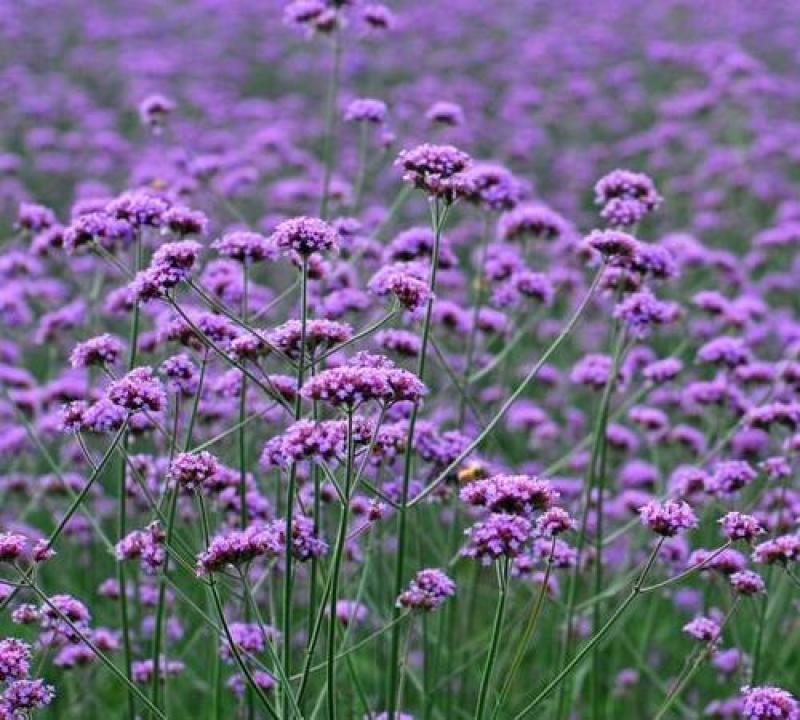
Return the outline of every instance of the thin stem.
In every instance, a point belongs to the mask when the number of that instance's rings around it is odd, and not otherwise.
[[[295,490],[297,475],[297,463],[292,463],[289,469],[287,486],[285,530],[286,545],[284,569],[283,609],[283,671],[287,677],[291,675],[292,612],[293,578],[293,518]],[[302,405],[301,390],[303,385],[306,362],[306,340],[308,317],[308,260],[304,259],[301,269],[300,302],[300,314],[301,330],[299,354],[296,378],[297,387],[294,408],[294,418],[296,422],[300,417]],[[285,716],[288,712],[289,698],[285,692],[283,698],[283,710]]]
[[[600,630],[591,637],[579,652],[575,656],[536,696],[524,709],[514,716],[514,720],[521,720],[526,717],[548,697],[572,672],[584,658],[605,636],[622,616],[627,609],[640,594],[644,582],[653,565],[665,538],[660,538],[650,555],[642,571],[628,595],[621,603]]]
[[[323,149],[324,172],[319,216],[326,219],[330,197],[330,189],[336,157],[336,146],[335,137],[338,113],[338,101],[340,82],[342,54],[343,49],[340,19],[336,17],[332,37],[332,56],[331,71],[328,82],[328,93],[325,123],[325,133]]]
[[[209,588],[217,614],[225,636],[236,663],[268,714],[275,720],[280,720],[280,716],[276,712],[254,678],[250,669],[244,660],[233,637],[228,624],[214,574],[209,572]],[[210,533],[208,515],[203,496],[198,493],[197,498],[201,515],[203,536],[205,547],[209,547]]]
[[[398,510],[397,554],[393,590],[393,598],[399,596],[404,579],[405,569],[405,555],[407,548],[407,517],[409,504],[408,499],[413,461],[413,441],[419,405],[414,402],[409,419],[404,458],[404,466],[400,508]],[[437,197],[432,203],[432,218],[433,244],[429,278],[430,299],[428,299],[422,331],[422,337],[417,366],[417,376],[424,381],[427,352],[430,335],[435,290],[437,277],[442,230],[448,214],[449,206],[442,207],[440,201]],[[400,658],[401,633],[399,624],[393,628],[391,638],[388,683],[387,707],[389,720],[393,720],[397,703],[398,682]],[[399,615],[399,608],[395,607],[393,611],[393,620]]]
[[[344,495],[332,564],[331,575],[331,590],[329,600],[329,607],[327,649],[327,704],[329,720],[335,720],[336,716],[336,632],[339,579],[347,534],[350,498],[355,466],[355,442],[353,430],[353,410],[347,413],[347,455],[345,477]]]
[[[512,662],[500,691],[494,712],[494,717],[497,718],[501,710],[517,672],[521,666],[527,652],[529,644],[535,630],[549,585],[549,580],[552,569],[556,539],[553,538],[547,559],[545,571],[540,588],[535,601],[532,606],[524,629],[517,646]]]
[[[412,500],[408,503],[408,507],[413,507],[421,502],[433,493],[460,465],[490,434],[503,418],[516,401],[520,397],[547,362],[551,356],[560,346],[569,335],[586,309],[598,286],[602,275],[602,268],[597,274],[582,301],[558,336],[507,399],[499,410],[482,431],[451,463]]]
[[[500,637],[502,630],[505,609],[508,591],[508,582],[510,563],[509,558],[504,558],[502,571],[498,569],[498,600],[488,654],[480,685],[478,701],[475,716],[475,720],[483,720],[485,709]]]

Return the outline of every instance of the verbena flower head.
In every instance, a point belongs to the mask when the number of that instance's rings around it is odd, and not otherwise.
[[[357,98],[349,103],[344,112],[344,118],[347,122],[362,123],[368,123],[378,125],[385,121],[387,113],[387,106],[383,101],[370,98]]]
[[[200,490],[214,479],[220,470],[220,464],[216,457],[207,451],[195,452],[186,452],[178,454],[170,465],[168,473],[169,479],[180,487],[190,491]]]
[[[277,256],[277,249],[266,237],[258,233],[245,231],[236,231],[225,235],[212,243],[212,247],[224,256],[240,262],[256,263],[266,260],[275,260]]]
[[[388,405],[403,401],[418,402],[426,392],[424,384],[412,373],[396,366],[387,358],[381,358],[378,364],[371,363],[363,354],[349,363],[340,367],[323,371],[309,380],[302,388],[301,395],[311,400],[318,400],[337,407],[344,407],[351,410],[366,402],[375,401]]]
[[[729,580],[731,587],[737,594],[745,596],[752,596],[766,592],[766,586],[762,577],[757,573],[747,570],[740,570],[730,575]]]
[[[114,365],[120,357],[124,349],[123,341],[107,333],[90,339],[76,345],[70,356],[70,362],[73,368],[84,368],[97,365],[101,366]]]
[[[471,203],[490,211],[497,211],[510,210],[518,204],[522,196],[522,189],[519,182],[510,171],[501,166],[492,164],[476,164],[469,167],[455,177],[454,184],[456,194],[467,202]]]
[[[158,412],[166,406],[166,397],[162,383],[155,375],[151,367],[136,367],[120,379],[111,383],[106,390],[106,396],[114,404],[131,413],[143,411]]]
[[[238,531],[233,531],[211,538],[208,548],[197,556],[197,570],[199,576],[223,570],[228,566],[239,566],[244,565],[259,557],[280,555],[283,545],[280,539],[272,528],[251,526],[244,530]]]
[[[601,255],[610,265],[623,266],[630,265],[636,254],[639,243],[633,236],[623,232],[614,230],[594,230],[584,240],[585,246]]]
[[[567,233],[568,226],[566,220],[556,212],[545,206],[533,204],[518,205],[517,207],[501,215],[498,222],[498,236],[505,241],[523,241],[528,238],[552,241],[558,240]]]
[[[41,679],[20,679],[9,684],[0,698],[0,707],[5,708],[11,718],[25,717],[32,711],[42,708],[50,704],[55,697],[55,689]]]
[[[461,551],[464,556],[474,558],[487,565],[501,557],[512,558],[519,556],[531,539],[533,528],[531,521],[522,515],[502,513],[493,513],[484,520],[476,523],[466,531],[468,538],[467,546]]]
[[[432,296],[427,282],[421,276],[421,270],[416,264],[406,263],[397,263],[392,265],[385,266],[376,272],[369,282],[368,287],[371,292],[381,297],[394,296],[401,305],[408,310],[415,312],[424,307]]]
[[[595,203],[601,206],[601,215],[614,226],[624,226],[635,225],[661,204],[662,198],[658,193],[652,180],[646,175],[625,170],[615,170],[599,180],[595,186]]]
[[[648,289],[631,294],[619,303],[614,310],[614,317],[621,319],[626,325],[633,336],[641,338],[649,334],[655,326],[665,325],[674,322],[680,314],[679,306],[674,302],[658,300]]]
[[[396,603],[400,606],[415,610],[430,611],[438,609],[446,600],[454,595],[456,590],[456,583],[439,569],[430,568],[419,571],[404,592],[399,597]]]
[[[30,670],[31,652],[30,645],[16,638],[7,638],[0,641],[0,682],[5,683],[27,677]]]
[[[470,166],[471,161],[468,155],[451,145],[443,145],[423,144],[412,149],[400,151],[395,165],[403,171],[403,180],[433,196],[452,202],[455,196],[455,177]]]
[[[566,511],[562,508],[558,507],[553,507],[548,509],[540,516],[536,519],[536,533],[543,537],[552,538],[569,531],[575,529],[577,525],[575,519]]]
[[[527,475],[497,475],[467,484],[461,491],[460,496],[463,501],[471,505],[485,507],[493,512],[515,514],[529,514],[536,510],[549,509],[558,495],[548,481]]]
[[[756,518],[752,516],[737,512],[729,512],[719,520],[721,526],[723,535],[728,539],[733,541],[738,540],[743,540],[749,543],[765,531]]]
[[[743,705],[742,710],[742,716],[748,720],[798,720],[800,716],[800,705],[791,693],[778,687],[768,686],[746,687],[742,688]]]
[[[672,537],[683,531],[696,527],[698,523],[696,516],[688,504],[682,501],[668,500],[662,502],[652,501],[641,507],[639,511],[642,524],[657,534],[666,537]]]
[[[707,643],[715,643],[719,638],[721,634],[721,629],[718,623],[710,618],[701,616],[694,619],[688,623],[683,627],[683,631],[691,637],[699,641]]]
[[[311,254],[338,250],[339,236],[335,229],[322,220],[317,218],[301,216],[287,220],[279,224],[269,239],[275,246],[285,254],[296,253],[303,258],[308,258]]]

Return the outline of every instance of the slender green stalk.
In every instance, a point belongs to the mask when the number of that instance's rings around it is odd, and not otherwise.
[[[686,687],[699,670],[703,663],[710,657],[716,646],[716,638],[709,642],[702,650],[698,652],[694,660],[685,674],[672,689],[654,718],[654,720],[662,720],[670,710]],[[728,612],[720,624],[720,633],[728,623],[737,608],[740,596],[736,596]]]
[[[567,678],[586,656],[605,636],[623,615],[628,608],[638,597],[641,593],[644,582],[654,563],[663,543],[664,539],[660,538],[654,547],[641,573],[628,594],[600,630],[591,637],[574,657],[534,698],[524,709],[515,715],[513,720],[521,720],[527,717],[533,717],[529,715]]]
[[[480,685],[479,694],[475,715],[475,720],[483,720],[490,685],[503,624],[508,591],[508,584],[510,563],[509,558],[504,558],[502,570],[498,569],[498,600],[488,654]]]
[[[486,215],[478,253],[479,261],[473,280],[475,284],[471,324],[467,342],[465,367],[463,376],[464,392],[459,403],[457,419],[457,426],[462,429],[465,420],[466,402],[470,388],[470,378],[472,371],[478,331],[478,320],[483,299],[484,281],[484,270],[492,220],[491,215]]]
[[[569,654],[572,637],[578,582],[582,564],[581,560],[587,538],[588,520],[590,511],[592,494],[598,482],[604,482],[601,477],[600,462],[605,453],[607,425],[611,400],[616,383],[617,375],[623,347],[623,342],[616,342],[611,369],[600,401],[592,439],[592,450],[582,500],[582,512],[579,535],[576,546],[577,558],[570,577],[567,595],[566,617],[559,659],[559,666],[563,666]],[[571,682],[565,682],[560,689],[556,718],[561,719],[566,711]],[[599,670],[597,655],[593,654],[593,710],[596,709],[597,689]],[[602,555],[595,562],[595,595],[599,592],[597,585],[601,580]],[[598,630],[600,623],[598,602],[594,609],[594,633]],[[602,513],[602,502],[599,497],[596,512],[598,519]],[[596,535],[596,541],[599,545],[602,536],[602,525]]]
[[[213,571],[209,575],[209,590],[224,634],[236,663],[255,693],[260,702],[271,718],[278,720],[289,717],[289,715],[279,716],[255,680],[249,667],[242,657],[239,649],[233,637],[225,615],[224,608]],[[205,547],[209,547],[210,537],[210,530],[207,510],[203,496],[198,492],[197,496],[202,522],[202,530]]]
[[[447,479],[474,450],[478,448],[493,431],[516,401],[525,391],[553,354],[570,334],[585,311],[599,284],[602,274],[602,268],[597,274],[583,299],[558,336],[546,350],[537,362],[505,401],[501,407],[481,432],[451,463],[412,500],[408,503],[408,507],[413,507],[426,499]]]
[[[397,597],[401,592],[405,573],[405,557],[407,541],[407,517],[409,505],[408,498],[413,462],[413,441],[419,405],[415,402],[410,413],[404,458],[404,466],[400,508],[398,512],[397,554],[393,590],[393,597]],[[417,375],[422,381],[424,378],[438,268],[441,237],[449,206],[443,207],[437,197],[432,203],[432,216],[433,244],[429,280],[430,297],[428,301],[422,331],[422,337],[417,366]],[[389,720],[393,720],[397,703],[398,681],[400,654],[400,624],[394,626],[391,636],[390,656],[388,674],[387,708]],[[400,609],[396,607],[393,610],[393,620],[398,616]]]
[[[163,570],[159,579],[159,591],[156,610],[153,649],[153,676],[152,695],[154,704],[159,705],[158,697],[160,678],[161,647],[162,643],[166,608],[166,588],[169,572],[169,552],[165,557]],[[198,384],[188,420],[184,445],[184,452],[191,446],[193,430],[202,394],[208,361],[208,350],[205,350],[201,363]],[[171,547],[174,535],[179,489],[175,483],[167,493],[168,503],[168,515],[166,529],[166,547]],[[177,435],[179,415],[179,406],[176,402],[175,412],[176,416],[173,437],[173,443],[177,441]],[[165,685],[168,676],[164,676]]]
[[[336,642],[337,608],[339,579],[347,534],[347,529],[349,514],[349,507],[355,463],[355,441],[353,429],[353,410],[347,413],[347,452],[345,476],[344,497],[341,510],[339,525],[332,563],[331,576],[331,590],[329,600],[328,635],[327,640],[327,702],[328,716],[329,720],[336,720]]]
[[[127,679],[131,679],[132,653],[132,644],[128,613],[127,578],[125,563],[118,561],[117,566],[120,597],[120,617],[123,641],[124,665]],[[118,518],[118,538],[124,538],[127,533],[127,489],[126,485],[127,471],[125,462],[121,460],[119,479]],[[138,300],[134,305],[129,337],[129,356],[127,366],[128,372],[135,367],[137,355],[140,319],[140,309]],[[142,268],[142,240],[141,231],[137,231],[134,253],[135,257],[135,268],[137,272]],[[135,720],[136,712],[135,696],[128,688],[128,712],[129,720]],[[129,435],[127,429],[122,438],[122,447],[127,452]]]
[[[287,677],[291,675],[292,612],[293,578],[293,554],[292,550],[294,501],[296,489],[297,469],[296,463],[292,463],[289,470],[287,483],[285,531],[286,544],[283,595],[283,629],[283,671]],[[308,316],[308,262],[306,258],[301,266],[300,311],[301,335],[296,380],[297,387],[294,408],[294,419],[298,420],[301,414],[302,402],[300,391],[303,385],[306,362],[306,339]],[[288,691],[283,693],[283,713],[288,716],[289,706]]]
[[[336,132],[338,113],[338,104],[343,48],[340,24],[340,18],[336,18],[332,36],[332,58],[331,71],[328,82],[328,93],[325,122],[325,133],[323,149],[324,172],[320,208],[320,217],[327,218],[330,195],[330,189],[336,158]]]
[[[496,703],[493,717],[497,718],[502,709],[503,705],[517,673],[524,659],[537,624],[548,588],[553,562],[553,555],[557,539],[553,538],[547,559],[545,571],[539,591],[527,619],[525,627],[519,641],[512,661],[502,686]]]
[[[62,612],[36,584],[20,571],[23,583],[33,591],[48,608],[59,616],[60,620],[67,624],[73,632],[86,646],[90,648],[99,661],[109,669],[126,687],[129,694],[138,699],[159,719],[166,720],[166,716],[158,708],[153,705],[148,697],[134,684],[126,673],[115,665],[73,621]]]

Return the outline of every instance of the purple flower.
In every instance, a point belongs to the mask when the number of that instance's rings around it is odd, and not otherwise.
[[[531,540],[533,528],[531,521],[521,515],[512,515],[504,513],[492,513],[486,520],[478,522],[466,531],[468,538],[467,546],[461,551],[464,556],[474,558],[487,565],[501,557],[514,558],[521,554],[525,546]]]
[[[493,513],[528,514],[534,511],[550,508],[558,494],[547,481],[529,475],[497,475],[485,479],[481,479],[468,484],[461,490],[460,495],[462,501],[470,505],[485,507]]]
[[[565,532],[575,529],[576,525],[576,521],[563,508],[557,507],[552,507],[544,512],[536,521],[536,533],[542,537],[553,538]]]
[[[197,453],[187,452],[178,454],[171,463],[168,473],[168,478],[180,487],[190,491],[200,490],[213,481],[220,470],[220,464],[216,457],[207,451],[201,451]]]
[[[740,595],[749,596],[760,594],[766,591],[766,586],[762,577],[753,571],[741,570],[733,573],[729,577],[729,581],[733,590]]]
[[[385,121],[387,113],[387,108],[385,103],[379,100],[368,98],[359,98],[350,102],[344,112],[344,119],[348,122],[361,123],[380,124]]]
[[[601,215],[615,226],[626,226],[636,224],[661,204],[662,199],[658,193],[652,180],[644,174],[618,169],[601,178],[595,186],[595,203],[602,206]]]
[[[296,217],[280,223],[268,241],[286,254],[295,253],[306,259],[312,254],[327,251],[334,251],[338,249],[339,237],[335,229],[322,220],[309,217]]]
[[[742,709],[742,716],[748,720],[800,720],[800,705],[790,692],[777,687],[767,686],[760,686],[756,687],[742,687],[742,694],[744,701]]]
[[[112,382],[108,387],[106,391],[107,398],[114,404],[132,413],[143,411],[158,412],[166,406],[166,398],[161,381],[154,374],[151,367],[139,367],[132,370],[119,380]]]
[[[198,575],[204,575],[222,570],[229,565],[237,566],[246,564],[258,557],[269,556],[279,556],[284,546],[272,528],[250,526],[244,530],[238,531],[231,531],[226,534],[216,536],[211,539],[207,550],[199,554],[197,560],[197,569]]]
[[[10,680],[17,680],[27,677],[30,670],[31,650],[28,644],[15,638],[7,638],[0,641],[0,682],[6,683]]]
[[[107,333],[90,339],[76,345],[70,356],[70,362],[73,368],[84,368],[96,365],[104,366],[116,364],[124,349],[124,344],[117,338]]]
[[[501,239],[507,241],[523,241],[528,238],[555,241],[565,235],[569,226],[564,218],[546,206],[532,204],[520,205],[501,216],[498,222],[498,233]]]
[[[520,184],[509,170],[499,165],[487,164],[477,164],[469,167],[455,177],[453,181],[455,193],[466,201],[490,211],[510,210],[518,204],[522,195],[522,189]]]
[[[55,689],[40,679],[31,680],[27,679],[20,679],[11,683],[5,690],[0,701],[0,706],[7,709],[10,718],[25,717],[29,712],[49,705],[55,697]]]
[[[719,639],[721,632],[721,628],[717,622],[707,617],[700,616],[687,623],[682,630],[691,637],[699,641],[709,643],[714,643]]]
[[[688,504],[682,501],[667,500],[662,503],[656,501],[652,501],[646,504],[639,509],[642,524],[657,534],[667,538],[677,535],[681,531],[697,527],[698,520]]]
[[[743,540],[750,542],[765,531],[755,517],[737,512],[729,512],[719,520],[722,530],[723,536],[732,541],[739,540]]]
[[[455,186],[454,177],[470,166],[471,162],[469,156],[452,145],[443,145],[423,144],[412,149],[400,151],[395,165],[403,171],[403,180],[433,196],[450,201],[454,200]]]
[[[277,256],[277,250],[274,244],[264,236],[253,232],[240,231],[229,233],[212,243],[212,248],[216,249],[223,256],[242,262],[252,263],[267,260],[275,260]]]
[[[410,609],[428,611],[438,609],[447,599],[455,594],[456,588],[455,582],[439,569],[430,568],[419,571],[404,592],[400,594],[397,601],[398,605]]]
[[[646,289],[629,295],[614,308],[614,317],[622,320],[628,327],[631,333],[636,337],[641,338],[646,336],[654,326],[668,324],[675,321],[680,315],[679,306],[673,302],[659,300],[648,290]]]
[[[369,290],[376,295],[382,297],[393,295],[403,307],[413,312],[424,307],[431,297],[431,293],[427,283],[420,276],[419,267],[406,263],[398,263],[381,268],[370,280],[368,286]]]

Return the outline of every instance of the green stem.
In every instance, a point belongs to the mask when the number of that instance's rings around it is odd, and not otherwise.
[[[493,670],[496,658],[499,641],[502,630],[505,609],[508,591],[508,582],[510,562],[507,557],[503,562],[503,569],[498,571],[499,594],[488,654],[481,681],[477,706],[475,714],[475,720],[483,720]]]
[[[514,716],[514,720],[521,720],[526,717],[548,697],[572,672],[581,662],[588,653],[600,642],[622,616],[627,609],[639,596],[644,582],[653,565],[665,538],[660,538],[654,547],[642,571],[628,595],[621,603],[600,630],[591,637],[584,646],[575,656],[536,696],[524,709]]]
[[[323,150],[324,170],[322,192],[320,207],[320,217],[324,219],[327,215],[330,196],[330,188],[336,156],[336,146],[335,137],[338,113],[338,102],[343,48],[341,30],[339,26],[340,18],[336,17],[332,37],[332,60],[331,71],[328,82],[328,94],[326,110],[324,145]]]
[[[285,536],[286,540],[282,614],[283,629],[283,671],[288,678],[291,674],[292,610],[293,580],[293,516],[295,489],[297,476],[297,464],[292,462],[288,475],[286,502]],[[301,389],[303,385],[306,360],[306,339],[308,316],[308,260],[304,259],[301,269],[300,308],[301,334],[296,379],[297,387],[294,408],[294,418],[296,422],[300,417],[302,406]],[[288,690],[283,695],[283,710],[285,717],[289,710]]]
[[[415,402],[410,413],[404,458],[404,466],[400,506],[398,512],[397,554],[393,590],[393,598],[397,598],[402,590],[405,571],[405,555],[407,547],[407,513],[409,506],[408,497],[413,461],[414,434],[419,406]],[[437,197],[432,203],[432,216],[433,244],[429,280],[430,297],[428,301],[422,331],[422,339],[417,365],[417,375],[421,381],[424,378],[438,268],[441,237],[449,206],[442,207]],[[398,623],[393,629],[391,636],[388,681],[387,708],[389,720],[394,720],[397,703],[398,681],[401,645],[401,629]],[[400,610],[396,605],[393,609],[393,620],[398,617]]]
[[[347,453],[344,495],[332,564],[331,575],[331,590],[329,600],[327,659],[327,704],[329,720],[335,720],[336,716],[336,629],[337,618],[336,613],[338,597],[339,579],[347,534],[350,497],[351,493],[355,459],[355,442],[353,430],[353,410],[347,413]]]
[[[526,624],[516,649],[512,662],[500,691],[494,712],[494,718],[498,717],[516,675],[523,662],[540,615],[548,589],[549,581],[552,569],[556,539],[553,538],[546,562],[546,567],[541,586],[527,619]]]
[[[499,410],[477,437],[432,481],[413,500],[408,503],[408,507],[413,507],[423,501],[435,491],[460,465],[493,431],[516,401],[522,395],[544,366],[552,355],[560,346],[569,335],[586,309],[598,286],[602,275],[602,268],[597,274],[583,299],[566,324],[559,335],[545,351],[539,360],[531,369],[526,376],[506,400]]]

